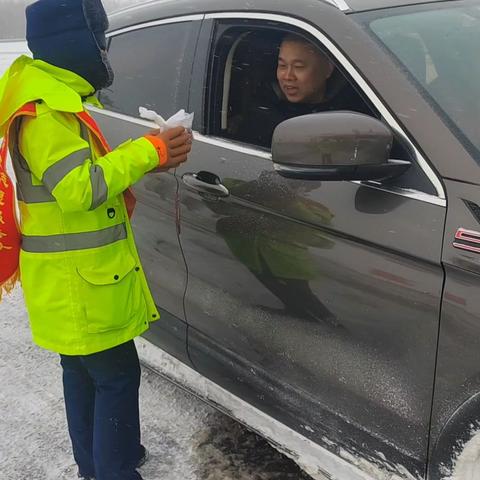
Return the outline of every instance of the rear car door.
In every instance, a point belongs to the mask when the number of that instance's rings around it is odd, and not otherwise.
[[[166,118],[187,105],[191,71],[202,16],[195,15],[188,17],[161,19],[118,29],[110,33],[109,58],[116,76],[113,85],[100,93],[99,98],[105,109],[91,108],[92,112],[113,148],[128,139],[140,136],[151,130],[152,125],[139,117],[139,106],[155,110]],[[134,187],[137,203],[132,222],[140,255],[153,296],[161,314],[161,320],[152,324],[146,335],[153,342],[184,361],[188,362],[186,350],[186,328],[183,307],[183,299],[186,283],[186,270],[177,235],[176,208],[177,180],[173,173],[149,173]]]
[[[425,471],[443,279],[441,256],[446,204],[442,185],[408,132],[393,115],[370,85],[391,96],[393,90],[407,95],[399,112],[422,101],[384,53],[342,13],[326,5],[297,2],[295,16],[247,12],[206,15],[194,69],[191,105],[197,115],[195,144],[188,163],[177,171],[180,181],[181,242],[189,273],[184,309],[189,323],[188,350],[195,367],[212,380],[314,441],[347,457],[354,454],[382,463],[386,458],[421,476]],[[231,110],[243,108],[228,92],[236,72],[249,70],[250,61],[235,61],[236,51],[251,31],[261,28],[300,33],[314,38],[369,101],[375,114],[391,126],[404,153],[414,163],[408,174],[394,182],[313,182],[282,179],[273,169],[269,150],[237,140],[228,130]],[[269,61],[258,52],[250,58],[262,61],[249,71],[254,75]],[[234,95],[242,96],[243,91],[253,92],[248,80],[236,85]],[[357,67],[342,52],[344,48],[360,55]],[[309,23],[298,20],[303,12]],[[424,103],[425,116],[430,111]]]

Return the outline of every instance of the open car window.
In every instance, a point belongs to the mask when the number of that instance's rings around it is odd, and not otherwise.
[[[239,23],[234,20],[223,20],[216,23],[210,51],[210,60],[207,83],[208,93],[205,98],[206,104],[206,133],[214,137],[231,141],[266,152],[271,150],[273,132],[278,125],[289,118],[328,111],[354,111],[381,119],[380,115],[364,93],[354,82],[336,60],[319,41],[303,31],[283,24]],[[280,46],[287,35],[295,35],[321,53],[334,68],[327,82],[324,99],[319,103],[289,101],[277,74]],[[394,188],[406,188],[434,194],[435,190],[423,171],[416,162],[415,155],[405,141],[395,135],[390,158],[411,161],[413,165],[406,174],[394,182]]]
[[[224,32],[217,42],[216,60],[213,70],[213,86],[215,99],[211,116],[211,132],[215,135],[260,147],[270,149],[273,131],[278,124],[287,119],[297,116],[324,111],[339,110],[349,110],[374,115],[374,111],[366,100],[356,90],[333,60],[334,70],[327,82],[327,89],[324,103],[294,103],[288,101],[277,79],[277,67],[281,42],[289,32],[273,29],[249,29],[232,27]]]

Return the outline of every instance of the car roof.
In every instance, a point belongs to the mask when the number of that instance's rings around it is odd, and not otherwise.
[[[314,3],[328,5],[348,13],[419,4],[447,2],[452,2],[457,0],[295,0],[293,7],[290,0],[240,0],[150,0],[116,11],[110,15],[110,30],[114,30],[160,18],[206,13],[237,11],[280,13],[286,13],[290,10],[296,14],[301,14],[302,10],[310,11]]]
[[[456,2],[457,0],[346,0],[347,3],[351,11],[358,12],[363,11],[380,9],[397,7],[404,6],[425,4],[432,3],[446,3],[450,1],[450,3]]]

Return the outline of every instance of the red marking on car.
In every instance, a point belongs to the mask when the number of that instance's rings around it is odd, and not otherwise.
[[[461,305],[466,306],[466,302],[467,303],[465,298],[454,295],[448,292],[445,292],[444,296],[445,300]]]
[[[384,271],[376,269],[374,269],[370,272],[375,276],[382,278],[391,282],[405,286],[412,286],[412,282],[411,282],[403,277]]]

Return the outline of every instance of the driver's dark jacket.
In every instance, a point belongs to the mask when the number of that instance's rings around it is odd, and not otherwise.
[[[371,110],[356,91],[350,85],[346,85],[341,90],[332,95],[328,95],[324,102],[314,104],[302,103],[291,103],[285,100],[280,100],[273,106],[254,105],[246,116],[241,122],[238,130],[235,134],[235,139],[263,147],[270,148],[274,131],[277,125],[286,120],[298,116],[321,112],[345,110],[354,111],[371,115]]]

